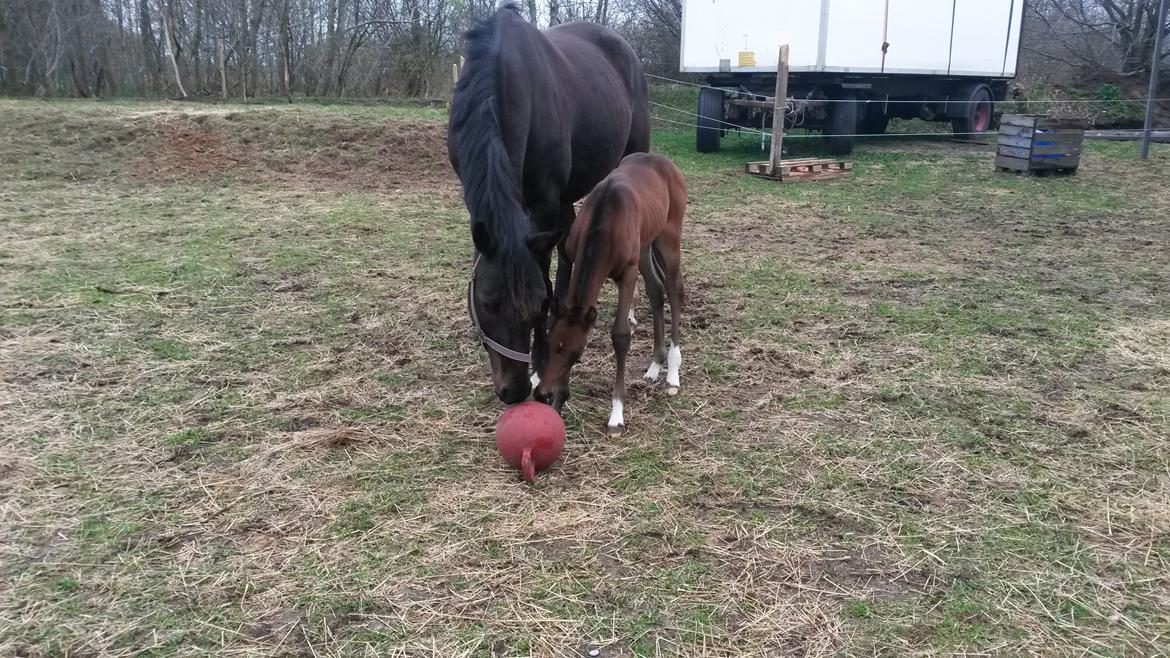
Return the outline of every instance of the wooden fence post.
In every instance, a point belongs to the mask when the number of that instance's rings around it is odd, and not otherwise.
[[[786,43],[780,47],[774,105],[773,129],[772,134],[770,165],[770,173],[774,176],[779,174],[780,164],[782,157],[782,149],[784,132],[785,110],[787,95],[789,68],[789,47]]]

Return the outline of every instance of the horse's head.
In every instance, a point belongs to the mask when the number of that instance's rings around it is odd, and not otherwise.
[[[529,372],[533,331],[543,331],[549,293],[547,281],[536,250],[525,244],[519,249],[501,250],[480,223],[475,223],[472,232],[478,255],[470,286],[469,310],[489,356],[494,392],[505,404],[515,404],[527,399],[531,389]]]
[[[542,377],[535,395],[536,399],[549,403],[559,410],[567,397],[569,371],[580,359],[586,346],[589,332],[595,323],[597,314],[596,307],[566,306],[554,298],[551,303],[553,319],[547,335],[548,356]]]

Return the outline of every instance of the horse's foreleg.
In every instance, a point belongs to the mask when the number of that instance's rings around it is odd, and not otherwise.
[[[624,272],[619,281],[619,300],[611,335],[616,359],[616,373],[611,414],[608,425],[608,433],[612,436],[619,436],[624,429],[625,373],[626,359],[631,341],[631,331],[629,321],[629,310],[633,302],[634,291],[637,278],[637,268],[631,266]]]

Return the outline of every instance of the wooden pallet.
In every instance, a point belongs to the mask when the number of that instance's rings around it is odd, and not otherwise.
[[[1078,168],[1063,168],[1033,169],[1025,170],[1014,167],[997,165],[997,171],[1003,173],[1011,173],[1026,177],[1046,177],[1069,176],[1076,174]]]
[[[746,172],[753,175],[774,180],[787,181],[800,181],[847,177],[853,176],[852,163],[848,161],[816,158],[804,158],[791,160],[782,160],[777,171],[773,171],[769,161],[752,162],[746,163]]]

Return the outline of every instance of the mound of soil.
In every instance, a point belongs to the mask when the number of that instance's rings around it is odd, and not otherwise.
[[[162,118],[133,165],[135,173],[148,179],[166,183],[224,178],[258,182],[274,180],[300,186],[337,186],[370,189],[393,189],[446,187],[458,184],[447,159],[445,126],[436,122],[417,119],[391,119],[363,123],[336,121],[291,121],[279,115],[256,112],[218,116],[204,115]]]
[[[226,136],[223,132],[204,129],[197,125],[181,121],[168,121],[160,126],[158,131],[153,134],[145,151],[134,163],[135,172],[150,179],[168,182],[184,180],[204,180],[231,172],[243,165],[243,160],[228,146]]]

